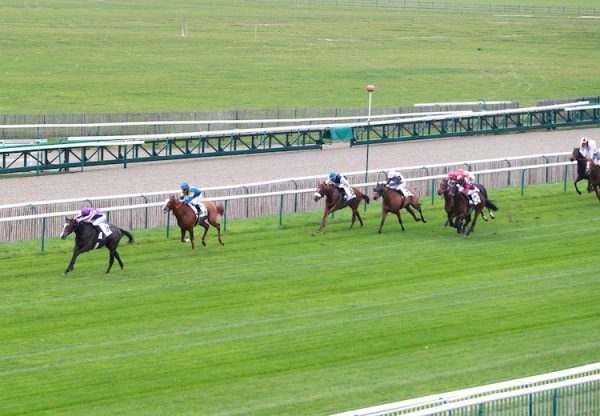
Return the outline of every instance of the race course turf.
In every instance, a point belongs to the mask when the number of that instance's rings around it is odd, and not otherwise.
[[[136,243],[119,247],[126,269],[104,274],[108,257],[106,250],[83,254],[69,277],[63,276],[74,241],[51,240],[45,254],[39,253],[39,242],[0,245],[0,414],[137,415],[321,415],[547,372],[600,361],[600,283],[597,256],[600,203],[590,194],[579,196],[557,184],[527,187],[522,198],[518,189],[491,190],[490,195],[500,207],[495,221],[479,221],[473,235],[465,239],[449,228],[443,229],[442,202],[423,201],[427,224],[416,223],[406,213],[404,233],[390,216],[381,235],[375,234],[379,224],[379,203],[365,212],[365,227],[349,230],[349,213],[338,213],[321,235],[311,236],[320,221],[321,212],[288,215],[280,228],[277,217],[231,221],[220,247],[212,229],[205,248],[199,245],[193,255],[190,246],[179,243],[174,232],[167,241],[164,230],[135,231]]]

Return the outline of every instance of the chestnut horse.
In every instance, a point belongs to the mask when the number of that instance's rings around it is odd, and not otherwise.
[[[452,213],[454,209],[454,201],[451,195],[450,190],[451,185],[449,185],[448,179],[444,177],[441,181],[438,187],[437,192],[438,195],[444,196],[445,204],[445,210],[447,214],[448,218],[444,225],[444,227],[449,225],[454,227],[455,226],[452,220]],[[491,218],[496,219],[492,211],[498,210],[496,206],[492,201],[488,199],[488,195],[486,189],[482,184],[477,183],[473,184],[479,189],[479,194],[485,198],[485,205]],[[488,219],[482,209],[480,213],[483,220],[487,222]]]
[[[352,220],[350,228],[354,225],[356,219],[360,220],[359,221],[362,228],[363,222],[358,210],[361,200],[365,200],[368,204],[371,199],[357,188],[353,187],[352,189],[356,196],[347,203],[344,199],[344,192],[329,184],[321,183],[314,194],[314,201],[316,202],[325,196],[325,212],[320,226],[317,232],[320,232],[326,225],[329,215],[335,211],[346,207],[350,207],[352,211]]]
[[[204,229],[201,241],[203,246],[206,246],[205,238],[209,228],[209,224],[216,228],[218,233],[217,237],[220,244],[224,245],[221,238],[221,229],[220,225],[217,221],[218,215],[223,215],[224,211],[223,205],[217,205],[209,201],[203,201],[202,204],[207,208],[207,215],[199,218],[198,221],[194,211],[189,205],[183,202],[175,195],[170,195],[163,207],[163,212],[167,213],[170,209],[176,218],[181,231],[181,242],[185,242],[184,238],[186,231],[189,233],[192,250],[195,251],[194,240],[194,225],[201,225]]]
[[[391,212],[395,214],[398,218],[402,231],[404,231],[404,227],[401,219],[400,210],[404,208],[410,213],[417,222],[419,221],[426,222],[421,210],[421,205],[418,197],[415,191],[408,189],[413,196],[405,197],[398,192],[389,188],[382,183],[378,183],[374,189],[374,195],[373,199],[377,200],[381,197],[383,198],[382,211],[382,218],[378,233],[381,233],[387,214]],[[418,211],[420,218],[415,215],[413,208]]]

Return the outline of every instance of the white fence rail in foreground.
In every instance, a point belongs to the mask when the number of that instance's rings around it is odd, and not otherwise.
[[[592,364],[556,372],[478,387],[434,395],[340,413],[334,416],[439,416],[475,415],[479,416],[496,415],[541,415],[545,416],[574,415],[596,415],[600,407],[600,363]]]

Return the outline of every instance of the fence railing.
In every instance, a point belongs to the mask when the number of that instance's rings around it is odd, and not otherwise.
[[[580,367],[504,382],[413,399],[340,413],[334,416],[394,416],[467,415],[534,415],[593,414],[584,411],[597,411],[600,403],[600,362]],[[558,411],[572,409],[575,401],[578,401],[577,413]],[[579,386],[586,386],[583,390],[576,389]]]
[[[64,216],[78,213],[82,205],[92,205],[107,211],[110,221],[124,228],[137,229],[161,227],[167,226],[166,231],[169,236],[170,216],[164,214],[161,209],[167,196],[175,191],[128,195],[82,198],[0,206],[0,242],[40,239],[43,252],[48,234],[53,235],[62,228]],[[463,167],[471,170],[479,181],[485,184],[488,189],[514,185],[520,185],[523,194],[526,184],[554,182],[562,182],[565,190],[568,179],[572,177],[569,167],[572,163],[565,160],[570,153],[558,153],[547,155],[536,155],[502,159],[493,159],[464,162],[395,168],[404,171],[411,188],[423,199],[431,196],[431,205],[436,201],[436,182],[445,176],[448,170]],[[225,207],[224,230],[231,219],[265,216],[276,216],[281,225],[285,214],[310,211],[320,208],[320,204],[315,204],[312,195],[318,184],[323,181],[324,175],[315,176],[217,188],[204,189],[205,200],[223,201]],[[354,186],[367,188],[384,179],[388,169],[365,172],[351,172],[345,174]]]
[[[594,8],[572,7],[567,6],[563,7],[559,7],[528,5],[500,5],[483,2],[469,3],[454,1],[403,0],[245,0],[249,2],[266,3],[278,3],[299,5],[320,6],[330,6],[391,8],[436,10],[470,12],[499,13],[543,15],[565,15],[588,16],[596,16],[600,14],[600,9]]]

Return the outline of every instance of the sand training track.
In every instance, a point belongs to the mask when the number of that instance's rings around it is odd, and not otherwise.
[[[366,146],[351,147],[336,145],[326,146],[321,150],[220,157],[200,159],[131,164],[125,169],[121,166],[107,166],[74,170],[69,173],[48,173],[40,176],[30,175],[0,175],[0,205],[13,203],[120,194],[176,190],[182,181],[187,181],[193,186],[199,187],[232,185],[302,176],[325,175],[330,171],[347,172],[365,170]],[[579,144],[580,137],[585,136],[598,142],[600,138],[600,128],[580,129],[422,140],[389,144],[371,145],[369,151],[369,169],[377,169],[525,155],[564,152],[570,151]]]

